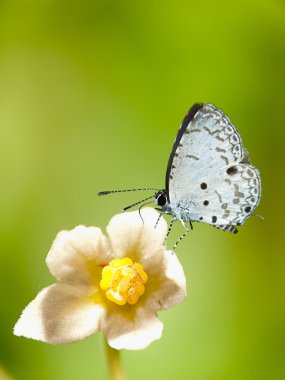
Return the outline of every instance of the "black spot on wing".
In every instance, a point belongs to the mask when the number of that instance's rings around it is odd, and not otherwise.
[[[233,175],[237,173],[237,168],[236,166],[233,166],[229,167],[226,171],[228,175]]]

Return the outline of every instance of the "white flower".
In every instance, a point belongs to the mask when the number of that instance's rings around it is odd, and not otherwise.
[[[70,343],[85,338],[98,331],[103,331],[110,346],[116,349],[142,349],[161,337],[163,325],[157,316],[157,311],[168,309],[183,301],[186,295],[186,281],[182,267],[177,258],[171,251],[166,251],[163,243],[165,238],[167,227],[165,220],[161,219],[156,229],[154,227],[158,215],[156,211],[147,207],[142,213],[144,225],[137,211],[114,216],[107,227],[109,238],[105,237],[99,228],[79,226],[70,231],[61,231],[57,236],[46,259],[47,266],[52,274],[59,282],[43,289],[24,310],[14,329],[14,334],[54,344]]]

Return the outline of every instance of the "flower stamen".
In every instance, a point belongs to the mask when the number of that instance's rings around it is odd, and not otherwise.
[[[106,291],[106,297],[111,301],[119,305],[124,305],[127,303],[132,305],[136,304],[138,300],[143,294],[145,290],[144,284],[147,282],[148,277],[140,263],[134,263],[130,258],[126,257],[125,258],[112,260],[109,264],[102,269],[102,277],[100,284],[101,289]]]

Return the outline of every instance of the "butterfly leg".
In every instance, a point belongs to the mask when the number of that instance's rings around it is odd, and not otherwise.
[[[164,241],[164,245],[166,245],[166,242],[170,232],[172,228],[173,224],[176,220],[176,218],[172,218],[170,222],[168,230]]]
[[[181,237],[180,235],[180,237],[174,245],[172,249],[173,253],[176,248],[178,244],[190,231],[185,225],[183,221],[181,221],[182,225],[185,227],[186,231]],[[193,229],[192,224],[190,221],[190,228]]]
[[[154,227],[155,230],[157,226],[162,215],[162,213],[160,213]]]

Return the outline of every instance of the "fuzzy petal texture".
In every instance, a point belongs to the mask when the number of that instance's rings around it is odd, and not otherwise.
[[[102,330],[105,335],[109,345],[117,350],[122,349],[136,350],[143,349],[150,345],[154,341],[160,339],[163,328],[163,323],[158,318],[154,312],[144,308],[136,309],[136,314],[132,318],[128,315],[123,313],[116,313],[107,315],[102,326]]]
[[[104,316],[105,312],[101,306],[94,303],[91,299],[91,290],[83,288],[79,289],[63,284],[56,284],[42,290],[37,296],[24,310],[20,318],[14,328],[14,334],[18,336],[23,336],[48,343],[55,344],[69,343],[83,339],[98,331],[100,327],[100,323]]]
[[[165,310],[174,306],[182,302],[187,295],[185,274],[181,265],[176,255],[171,251],[165,251],[160,267],[156,267],[157,273],[149,278],[147,290],[149,295],[146,300],[145,307],[155,310]]]
[[[165,220],[161,218],[156,228],[154,229],[159,213],[155,210],[151,208],[146,208],[141,211],[143,222],[138,212],[134,212],[119,214],[113,217],[108,224],[107,229],[114,255],[119,258],[124,256],[128,256],[132,257],[136,255],[138,260],[141,257],[155,258],[158,250],[161,254],[165,251],[164,242],[167,231],[167,224]]]
[[[78,226],[69,231],[62,231],[58,233],[47,256],[46,261],[48,267],[51,273],[58,281],[73,285],[77,284],[82,285],[82,284],[89,285],[92,281],[94,273],[99,266],[100,265],[109,261],[109,243],[106,237],[104,236],[99,228],[93,227]]]

